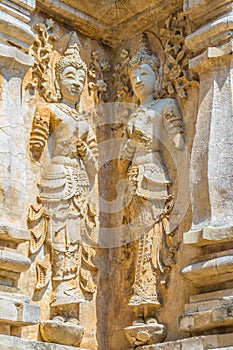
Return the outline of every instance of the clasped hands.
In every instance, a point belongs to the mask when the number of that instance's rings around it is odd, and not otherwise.
[[[88,149],[87,145],[85,141],[81,139],[78,139],[76,143],[77,151],[79,157],[84,158],[87,154],[88,153]]]
[[[129,126],[128,125],[127,132],[130,139],[131,142],[132,140],[134,144],[137,143],[141,143],[145,145],[147,145],[150,141],[148,137],[146,136],[144,132],[136,128],[134,124]]]

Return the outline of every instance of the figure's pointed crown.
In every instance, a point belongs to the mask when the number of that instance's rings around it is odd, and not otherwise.
[[[129,63],[129,70],[131,70],[142,64],[146,64],[150,65],[154,72],[158,73],[160,65],[160,59],[154,55],[151,51],[149,41],[146,33],[143,33],[140,41],[138,47],[136,55],[132,57]]]
[[[66,67],[71,66],[75,67],[77,69],[83,69],[85,72],[87,69],[85,62],[81,59],[80,52],[80,42],[75,32],[73,32],[71,36],[66,49],[61,59],[56,63],[55,68],[56,77],[58,78],[60,72],[66,68]]]

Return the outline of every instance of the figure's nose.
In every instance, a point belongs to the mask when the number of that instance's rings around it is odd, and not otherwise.
[[[142,77],[138,76],[136,78],[136,83],[138,86],[141,82],[141,78]]]
[[[80,81],[79,80],[75,80],[73,84],[74,85],[76,86],[74,87],[80,87]]]

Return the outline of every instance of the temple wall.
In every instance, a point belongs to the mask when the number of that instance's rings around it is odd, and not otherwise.
[[[0,5],[0,293],[0,349],[93,350],[174,350],[232,349],[233,345],[233,321],[232,304],[233,294],[232,164],[232,0],[216,0],[214,5],[210,0],[157,1],[95,1],[85,4],[81,1],[3,0]]]

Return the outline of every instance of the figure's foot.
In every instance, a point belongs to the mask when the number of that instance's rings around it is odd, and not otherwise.
[[[68,323],[72,324],[73,325],[79,325],[79,320],[78,319],[73,317],[73,318],[68,319],[67,322]]]
[[[154,317],[148,317],[145,322],[147,324],[157,324],[158,322],[156,318]]]
[[[142,317],[138,317],[133,323],[134,326],[139,325],[145,324],[145,322],[143,318]]]
[[[55,315],[52,319],[52,321],[54,321],[58,323],[64,323],[65,321],[65,317],[58,315],[56,317]]]

